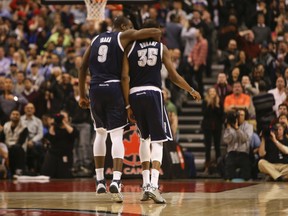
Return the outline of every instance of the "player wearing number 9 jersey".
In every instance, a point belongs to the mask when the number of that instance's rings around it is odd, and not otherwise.
[[[139,31],[132,29],[132,24],[130,20],[123,16],[119,16],[114,19],[112,32],[108,31],[100,34],[93,39],[90,47],[88,47],[84,55],[81,69],[79,73],[79,87],[80,93],[79,106],[83,108],[90,108],[92,117],[94,121],[94,128],[96,132],[95,140],[93,146],[93,150],[96,172],[97,193],[106,193],[106,183],[104,177],[104,164],[106,152],[106,143],[107,133],[110,133],[110,137],[112,142],[112,148],[111,152],[113,160],[113,180],[110,185],[109,190],[112,194],[114,200],[118,202],[122,202],[123,198],[120,192],[121,187],[120,184],[124,154],[123,135],[123,129],[127,123],[127,117],[120,82],[124,50],[130,42],[138,39],[153,38],[159,38],[161,31],[156,28],[145,29]],[[90,102],[85,93],[85,82],[88,69],[90,70],[91,78],[89,93]]]
[[[173,66],[169,52],[166,46],[159,42],[152,39],[146,40],[139,40],[130,45],[126,48],[123,60],[123,67],[121,81],[125,102],[128,108],[128,116],[131,122],[136,122],[140,133],[140,144],[139,153],[143,171],[142,173],[143,181],[143,192],[141,201],[146,201],[152,198],[155,203],[166,203],[165,199],[160,194],[158,190],[159,171],[161,166],[163,153],[163,142],[172,139],[169,123],[165,108],[161,90],[161,74],[162,62],[168,70],[170,80],[181,88],[187,91],[197,100],[201,99],[200,94],[191,87],[177,72]],[[143,26],[144,28],[153,27],[160,27],[154,20],[146,20]],[[150,161],[152,161],[151,178],[150,177]]]

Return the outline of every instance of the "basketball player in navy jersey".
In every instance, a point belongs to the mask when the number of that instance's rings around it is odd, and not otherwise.
[[[121,82],[128,115],[130,121],[137,124],[140,134],[140,142],[139,153],[143,171],[142,173],[143,181],[143,192],[141,201],[145,201],[151,198],[157,203],[166,203],[165,199],[160,194],[158,188],[159,172],[162,161],[163,151],[163,142],[172,139],[171,131],[162,96],[161,87],[161,74],[162,62],[168,70],[170,80],[176,85],[190,93],[195,100],[201,100],[200,94],[191,87],[177,72],[173,66],[169,52],[165,45],[152,39],[147,40],[139,40],[128,46],[125,51],[125,55],[123,59],[123,66]],[[143,26],[144,28],[153,27],[160,27],[154,20],[147,20]],[[150,177],[150,161],[152,161],[151,178]]]
[[[81,108],[90,108],[96,132],[96,136],[94,141],[93,148],[96,175],[97,193],[106,193],[106,183],[104,177],[104,164],[106,152],[106,143],[107,133],[110,133],[112,144],[111,154],[113,159],[113,179],[110,185],[109,189],[114,200],[118,202],[123,202],[123,197],[121,193],[121,180],[123,161],[124,156],[123,133],[124,128],[127,124],[127,116],[120,82],[124,51],[128,44],[133,41],[138,39],[153,38],[159,38],[161,31],[156,28],[144,29],[139,31],[132,29],[132,24],[130,20],[123,16],[119,16],[114,19],[112,32],[108,31],[100,34],[93,39],[90,47],[88,47],[84,55],[81,69],[79,73],[79,85],[80,95],[79,104]],[[89,95],[90,101],[85,94],[85,83],[88,67],[91,75]]]

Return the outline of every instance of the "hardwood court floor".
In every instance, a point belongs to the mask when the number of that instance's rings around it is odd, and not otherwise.
[[[51,216],[85,216],[96,215],[100,216],[117,215],[131,216],[142,215],[151,215],[155,216],[162,215],[168,216],[173,215],[182,216],[186,215],[205,216],[237,215],[242,216],[280,216],[288,215],[288,183],[261,182],[232,183],[219,180],[203,180],[199,179],[187,180],[160,180],[161,188],[164,197],[167,201],[167,205],[154,204],[153,201],[143,202],[140,201],[140,180],[123,180],[124,187],[123,188],[124,200],[123,204],[113,203],[110,199],[109,194],[101,195],[95,195],[95,184],[93,179],[74,179],[70,180],[55,180],[40,182],[0,181],[0,215]]]

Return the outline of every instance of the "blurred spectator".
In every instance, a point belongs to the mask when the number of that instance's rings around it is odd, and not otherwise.
[[[0,118],[2,122],[6,122],[9,118],[11,111],[17,109],[20,113],[23,109],[23,106],[29,102],[26,99],[26,98],[19,94],[13,92],[14,87],[11,79],[9,78],[5,78],[5,81],[4,86],[5,90],[3,94],[0,97],[0,109],[1,109],[3,113],[4,114],[0,116]]]
[[[25,107],[24,110],[25,114],[21,116],[21,118],[22,124],[28,128],[29,136],[28,134],[27,147],[26,155],[27,163],[27,167],[29,172],[32,173],[37,174],[35,173],[40,173],[40,169],[43,161],[43,153],[44,155],[42,143],[43,133],[43,128],[42,121],[34,115],[35,111],[35,107],[32,103],[28,103]]]
[[[226,25],[221,27],[218,32],[218,49],[223,50],[227,48],[227,46],[229,47],[230,40],[231,41],[235,41],[238,30],[238,28],[237,24],[238,20],[236,16],[234,14],[230,14],[232,15],[229,15],[228,22]],[[236,46],[237,48],[237,45]]]
[[[239,32],[236,38],[237,44],[238,42],[238,47],[239,49],[244,51],[247,57],[247,60],[251,61],[255,61],[257,57],[258,57],[260,53],[260,49],[259,44],[255,43],[255,39],[253,31],[249,30],[244,30]]]
[[[16,84],[17,80],[17,74],[19,70],[18,71],[17,64],[12,62],[10,63],[10,67],[8,71],[7,72],[6,77],[10,78],[12,80],[13,84]]]
[[[267,77],[264,76],[265,72],[265,69],[263,65],[262,64],[258,64],[258,66],[257,64],[253,70],[251,78],[251,84],[256,87],[255,88],[259,90],[259,83],[260,81],[264,81],[266,85],[266,88],[267,90],[271,88],[271,80]]]
[[[178,115],[177,108],[170,99],[171,99],[171,95],[170,91],[166,88],[162,88],[162,92],[165,105],[168,116],[169,121],[170,123],[173,139],[173,140],[177,142],[179,137],[178,119]]]
[[[221,52],[220,55],[219,59],[219,63],[224,64],[224,72],[229,76],[230,76],[232,69],[236,64],[238,61],[239,52],[237,48],[237,43],[234,39],[229,41],[228,46],[226,50]]]
[[[0,97],[3,93],[4,95],[5,89],[5,77],[4,76],[0,76]]]
[[[78,74],[80,70],[80,68],[82,64],[82,60],[83,60],[82,56],[76,56],[74,59],[74,63],[73,67],[71,67],[69,71],[67,71],[70,76],[74,78],[78,78]]]
[[[22,71],[26,71],[27,65],[28,63],[27,56],[24,50],[22,49],[20,49],[13,54],[12,62],[15,63],[18,69],[18,70]]]
[[[264,129],[268,129],[271,121],[276,117],[276,115],[272,107],[274,106],[275,102],[274,96],[272,94],[268,93],[267,94],[267,89],[266,84],[264,81],[260,81],[259,84],[259,94],[252,97],[253,104],[255,108],[256,115],[257,129],[258,135]]]
[[[256,88],[252,86],[249,76],[245,75],[243,77],[242,75],[241,83],[243,87],[244,91],[244,93],[248,94],[251,98],[252,97],[258,94],[259,92],[260,91]]]
[[[25,154],[26,147],[26,143],[28,136],[28,130],[22,123],[20,119],[20,112],[17,110],[13,110],[10,115],[10,121],[6,122],[3,127],[1,133],[0,138],[1,142],[3,142],[8,146],[9,158],[9,168],[12,175],[17,174],[15,175],[20,175],[26,172],[26,152]]]
[[[7,58],[5,56],[5,50],[3,46],[0,46],[0,76],[6,76],[9,70],[9,68],[11,61]]]
[[[259,161],[258,165],[260,172],[267,174],[271,177],[276,181],[280,181],[287,180],[288,176],[288,141],[285,135],[285,126],[281,124],[276,124],[271,131],[268,130],[264,135],[263,133],[261,144],[259,150],[259,155],[263,158]]]
[[[35,63],[34,62],[31,66],[31,74],[30,74],[26,77],[31,80],[33,84],[33,87],[32,88],[37,91],[38,91],[41,85],[45,80],[44,75],[43,77],[40,73],[39,75],[39,66]]]
[[[50,126],[49,131],[45,138],[49,141],[49,148],[45,156],[44,162],[42,168],[41,174],[49,176],[52,178],[72,178],[72,172],[71,172],[73,164],[73,147],[75,140],[77,136],[77,130],[73,127],[71,125],[69,121],[69,117],[67,112],[62,111],[54,116],[54,124]]]
[[[240,70],[238,67],[234,67],[231,72],[231,74],[228,78],[228,83],[232,86],[235,82],[239,82],[241,81]]]
[[[239,177],[243,179],[248,180],[251,178],[251,166],[249,154],[250,150],[250,142],[253,132],[253,125],[245,124],[239,127],[238,120],[237,111],[228,111],[226,119],[226,127],[224,131],[223,137],[223,141],[227,146],[227,155],[225,161],[225,179],[230,180]],[[237,168],[240,168],[239,176],[238,176],[236,172]],[[239,115],[245,115],[245,113],[239,112]]]
[[[226,112],[237,109],[241,108],[245,108],[248,109],[250,105],[250,96],[243,93],[243,89],[241,83],[239,82],[235,82],[233,85],[232,89],[233,93],[227,96],[226,97],[224,103],[224,111]]]
[[[267,43],[271,41],[271,31],[270,27],[265,25],[265,17],[263,13],[259,13],[257,16],[257,25],[252,27],[252,31],[254,32],[255,38],[255,43],[260,44],[264,42],[268,42]]]
[[[180,16],[175,14],[171,14],[170,20],[171,21],[167,23],[165,27],[165,31],[164,36],[167,48],[170,49],[182,49],[181,38],[182,25],[180,23]]]
[[[232,93],[232,86],[228,84],[227,79],[227,75],[223,72],[219,72],[217,78],[217,82],[214,86],[220,99],[220,103],[223,108],[224,104],[224,101],[226,96]]]
[[[239,61],[234,65],[239,68],[240,72],[240,75],[241,77],[247,75],[245,76],[250,76],[251,70],[250,64],[246,58],[246,55],[244,51],[240,51],[239,54],[239,58],[238,56]]]
[[[221,155],[220,146],[220,144],[222,127],[223,119],[223,107],[218,96],[215,88],[212,87],[207,90],[207,93],[204,100],[203,101],[202,105],[203,119],[201,126],[202,130],[204,134],[205,154],[205,168],[204,173],[208,173],[211,160],[211,152],[212,140],[213,138],[214,147],[216,155],[215,160],[216,162]]]
[[[15,93],[20,94],[22,94],[24,90],[24,82],[25,76],[23,72],[22,71],[18,71],[16,76],[16,80],[15,87],[14,89]]]
[[[74,147],[74,166],[73,164],[74,171],[74,175],[81,175],[79,176],[86,175],[91,175],[91,167],[93,155],[92,153],[91,134],[91,115],[89,110],[81,109],[78,103],[80,97],[78,83],[73,84],[73,92],[69,97],[65,108],[71,117],[71,121],[72,125],[76,128],[79,133],[79,137],[76,140]]]
[[[186,13],[182,8],[183,8],[183,4],[181,0],[174,0],[173,3],[173,9],[169,11],[166,17],[166,23],[172,22],[171,21],[171,15],[174,14],[179,17],[182,18],[186,17],[187,14]]]
[[[275,111],[277,116],[279,116],[278,107],[286,98],[285,87],[286,86],[285,79],[281,76],[277,78],[276,83],[276,88],[272,89],[271,89],[267,92],[273,94],[275,101],[275,105],[273,106],[273,110]]]
[[[196,42],[193,48],[192,49],[190,54],[188,58],[188,62],[190,63],[193,68],[193,78],[194,76],[197,83],[197,88],[199,93],[203,96],[203,88],[204,90],[203,83],[203,74],[205,73],[206,69],[206,63],[208,51],[208,44],[207,40],[203,37],[203,32],[204,31],[200,30],[196,32]]]

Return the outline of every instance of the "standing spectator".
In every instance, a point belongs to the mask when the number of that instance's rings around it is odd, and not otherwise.
[[[239,52],[237,48],[237,42],[233,39],[231,39],[228,44],[228,45],[227,49],[221,52],[220,55],[219,59],[219,63],[224,64],[224,72],[229,76],[230,76],[232,68],[234,68],[235,65],[238,61]]]
[[[16,77],[16,82],[15,87],[14,89],[15,93],[19,94],[23,94],[22,93],[24,90],[24,81],[25,77],[24,72],[20,71],[18,71]]]
[[[0,140],[5,143],[8,147],[9,157],[9,168],[12,175],[17,174],[15,175],[20,175],[24,173],[26,170],[26,155],[25,151],[26,147],[26,143],[28,136],[28,129],[22,123],[20,119],[20,112],[17,110],[13,110],[10,115],[10,121],[6,122],[3,127],[0,137]]]
[[[171,15],[174,14],[182,18],[186,17],[187,14],[186,13],[183,9],[183,4],[181,0],[174,0],[173,3],[173,9],[168,12],[166,18],[166,23],[171,22]]]
[[[180,16],[176,14],[171,14],[170,20],[171,21],[167,23],[165,27],[165,36],[164,34],[166,44],[168,49],[182,49],[181,40],[181,36],[182,26],[180,23]]]
[[[75,143],[74,148],[74,165],[75,175],[79,174],[90,175],[91,173],[90,167],[92,163],[92,159],[93,155],[92,153],[91,136],[91,116],[89,110],[85,110],[80,108],[78,104],[79,98],[79,91],[78,82],[73,85],[74,94],[71,94],[68,100],[66,105],[66,109],[70,115],[72,120],[72,125],[79,131],[79,136]]]
[[[267,130],[265,135],[264,133],[261,139],[262,140],[260,145],[259,152],[260,157],[262,157],[259,162],[258,165],[260,172],[267,174],[271,177],[276,181],[280,181],[287,180],[288,176],[288,141],[285,135],[285,128],[287,127],[281,124],[276,124],[272,131]]]
[[[67,112],[62,111],[58,114],[55,114],[54,119],[54,124],[49,127],[49,132],[46,137],[50,144],[48,151],[46,153],[41,173],[44,175],[50,176],[52,178],[72,178],[73,154],[73,147],[75,140],[77,136],[77,130],[73,127],[71,125],[69,121],[69,117]]]
[[[24,126],[27,127],[29,133],[27,143],[27,152],[26,150],[27,165],[28,171],[35,174],[40,172],[41,167],[43,159],[43,153],[44,155],[42,143],[43,133],[43,125],[41,120],[35,116],[34,115],[35,111],[35,107],[32,103],[28,103],[25,107],[24,110],[25,114],[21,116],[21,120]]]
[[[203,83],[203,74],[206,70],[206,63],[208,51],[208,44],[207,40],[203,37],[203,32],[204,31],[200,30],[196,33],[196,43],[191,51],[190,55],[188,58],[188,62],[192,65],[193,69],[193,77],[194,75],[197,82],[198,90],[199,94],[203,96],[203,88],[204,90]]]
[[[273,94],[275,101],[275,105],[273,106],[273,110],[275,111],[277,116],[279,116],[278,107],[286,98],[285,87],[286,86],[285,79],[281,76],[277,78],[276,83],[276,88],[270,90],[267,92]]]
[[[250,96],[243,93],[243,89],[241,83],[239,82],[235,82],[233,85],[233,93],[227,96],[226,97],[224,103],[224,111],[226,112],[230,111],[234,109],[244,108],[248,109],[250,105]]]
[[[219,72],[217,78],[217,82],[214,86],[220,99],[220,103],[223,108],[224,104],[224,101],[226,96],[232,93],[232,86],[228,84],[227,77],[227,75],[223,72]]]
[[[220,146],[221,134],[223,118],[223,106],[221,105],[219,96],[218,96],[215,88],[212,87],[207,90],[207,93],[205,99],[202,104],[203,119],[201,127],[204,134],[205,154],[205,173],[208,173],[211,160],[211,150],[212,140],[213,138],[214,147],[216,155],[215,160],[216,161],[221,155]]]

